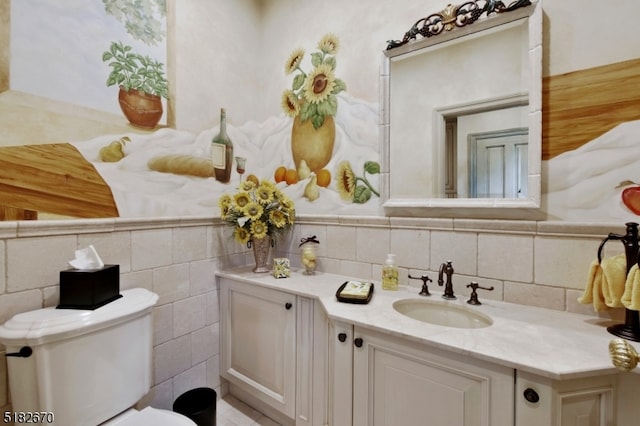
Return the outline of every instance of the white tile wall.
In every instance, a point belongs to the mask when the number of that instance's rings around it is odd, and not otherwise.
[[[172,378],[178,374],[192,367],[191,362],[191,335],[184,335],[158,345],[154,349],[154,372],[155,382],[159,383]]]
[[[40,288],[57,282],[59,271],[69,267],[67,262],[75,257],[74,252],[77,248],[77,236],[65,235],[63,236],[55,236],[11,239],[6,241],[7,245],[6,269],[7,273],[7,292],[12,293],[30,289]],[[49,272],[53,270],[57,272],[53,277]]]
[[[337,226],[331,225],[326,227],[326,237],[325,241],[321,241],[321,245],[325,246],[325,256],[335,259],[350,260],[356,260],[356,245],[352,243],[356,238],[356,228],[349,226]]]
[[[446,261],[451,260],[454,267],[455,273],[470,275],[477,275],[478,243],[478,239],[477,234],[466,232],[436,231],[431,231],[431,269],[437,271],[442,263]]]
[[[73,230],[67,230],[66,222],[41,222],[42,235],[38,235],[38,223],[30,223],[20,238],[17,226],[12,232],[7,223],[3,223],[0,235],[0,324],[17,313],[56,305],[59,300],[58,284],[60,270],[69,268],[67,261],[73,258],[74,250],[93,244],[106,264],[120,264],[120,289],[143,287],[158,293],[160,298],[153,312],[154,320],[154,388],[145,402],[158,407],[170,409],[174,400],[184,391],[198,386],[221,387],[218,370],[219,334],[218,292],[214,276],[215,270],[228,262],[239,262],[237,253],[246,252],[222,240],[222,232],[207,219],[188,225],[163,221],[120,221],[110,226],[101,220],[98,227],[93,222],[74,223]],[[0,365],[0,409],[10,409],[6,373],[6,364],[2,355]],[[231,255],[227,256],[225,249],[230,249]],[[244,256],[240,255],[241,263],[245,263]],[[0,356],[5,351],[0,345]]]
[[[152,229],[133,232],[131,236],[131,261],[133,270],[139,270],[171,265],[173,264],[173,252],[172,229]]]
[[[59,271],[66,268],[74,250],[93,243],[105,262],[119,264],[121,269],[121,288],[145,287],[159,293],[160,299],[154,310],[154,388],[146,401],[157,407],[170,409],[174,399],[187,389],[202,386],[225,389],[219,378],[219,318],[218,295],[214,274],[217,269],[243,265],[253,260],[247,250],[231,240],[229,230],[207,219],[185,221],[157,220],[80,221],[28,223],[0,223],[0,324],[17,313],[57,304]],[[439,264],[452,259],[455,268],[454,287],[456,294],[468,296],[467,282],[474,280],[485,286],[494,286],[494,292],[483,292],[482,298],[498,300],[594,315],[592,307],[578,304],[576,299],[582,294],[589,264],[595,258],[599,241],[610,232],[624,233],[624,225],[573,224],[569,223],[459,220],[444,219],[308,217],[298,219],[296,227],[280,241],[274,255],[290,257],[294,267],[299,267],[298,243],[302,236],[317,235],[321,242],[318,265],[320,270],[369,279],[379,280],[381,265],[389,252],[396,253],[403,283],[409,283],[405,275],[427,273],[436,282]],[[10,409],[7,392],[6,362],[0,363],[0,409]],[[606,256],[616,254],[622,250],[616,241],[607,244]],[[623,311],[604,312],[600,317],[623,320]],[[412,280],[410,284],[418,288],[421,282]]]
[[[422,267],[426,269],[430,264],[430,231],[426,230],[397,229],[389,233],[390,243],[389,252],[395,254],[399,267],[411,266],[417,268]],[[378,261],[380,262],[384,260],[384,259]]]
[[[132,255],[131,232],[109,232],[107,233],[93,233],[82,235],[78,235],[77,247],[85,247],[89,245],[93,245],[100,256],[110,263],[119,265],[121,274],[132,271],[131,263]]]
[[[478,275],[484,277],[510,280],[528,283],[533,281],[534,246],[533,241],[533,236],[529,235],[494,234],[478,234],[478,252]]]
[[[537,236],[535,242],[535,249],[536,267],[534,273],[536,283],[583,290],[585,286],[585,270],[596,257],[601,239],[592,238],[574,239],[567,239],[551,236]],[[610,256],[615,254],[624,253],[622,244],[610,241],[606,246],[605,256]],[[574,265],[585,265],[583,269],[572,267]]]
[[[159,295],[159,304],[174,302],[184,299],[190,295],[190,289],[189,268],[187,264],[182,263],[173,265],[165,266],[153,269],[153,291]]]

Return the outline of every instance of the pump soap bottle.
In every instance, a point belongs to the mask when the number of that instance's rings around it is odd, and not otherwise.
[[[395,254],[388,254],[384,265],[382,269],[382,288],[385,290],[398,290],[398,268],[395,262]]]

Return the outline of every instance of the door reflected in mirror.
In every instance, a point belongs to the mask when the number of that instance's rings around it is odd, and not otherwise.
[[[469,159],[468,163],[469,177],[469,194],[464,194],[471,198],[526,198],[528,190],[527,176],[528,164],[528,128],[522,128],[474,134],[469,134]]]
[[[443,116],[445,127],[444,135],[437,138],[444,140],[444,183],[438,183],[439,188],[444,187],[444,193],[438,193],[437,197],[458,198],[526,198],[528,194],[528,143],[527,106],[514,107],[503,110],[497,110],[449,117]]]

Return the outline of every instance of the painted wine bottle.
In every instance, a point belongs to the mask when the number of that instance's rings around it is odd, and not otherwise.
[[[219,133],[212,139],[211,146],[211,157],[213,165],[214,175],[216,180],[223,183],[227,183],[230,181],[233,159],[233,144],[226,132],[226,112],[224,108],[221,108],[220,117],[220,126]]]

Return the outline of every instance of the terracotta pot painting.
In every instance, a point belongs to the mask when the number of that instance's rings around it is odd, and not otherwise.
[[[135,126],[143,128],[154,128],[158,123],[163,113],[163,108],[160,96],[148,94],[135,89],[131,89],[127,91],[120,87],[118,98],[121,110],[130,123]]]

